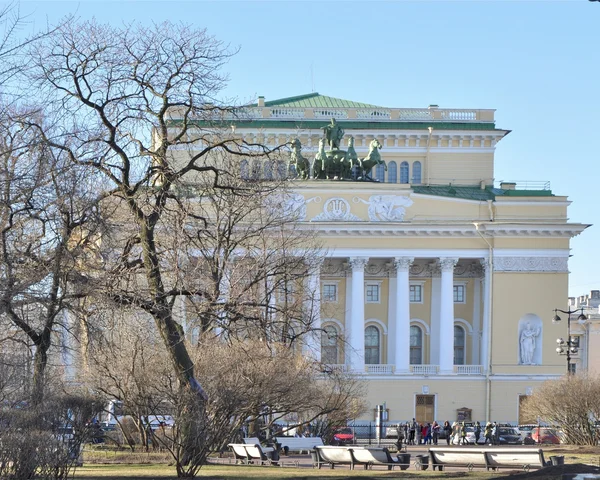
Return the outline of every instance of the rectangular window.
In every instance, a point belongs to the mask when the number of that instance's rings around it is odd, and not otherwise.
[[[465,303],[465,285],[454,285],[453,289],[454,303]]]
[[[322,293],[322,301],[325,302],[337,302],[337,284],[323,284]]]
[[[410,291],[409,296],[411,304],[412,303],[422,303],[423,300],[422,295],[422,285],[410,285]]]
[[[366,302],[369,303],[380,303],[380,285],[378,284],[367,284],[366,287]]]

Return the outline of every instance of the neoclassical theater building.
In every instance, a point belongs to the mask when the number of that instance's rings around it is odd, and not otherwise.
[[[350,152],[352,145],[359,158],[369,157],[373,144],[384,163],[375,164],[370,173],[373,181],[358,181],[356,168],[350,179],[314,178],[317,166],[311,165],[308,179],[297,178],[290,201],[301,216],[299,221],[316,227],[328,254],[312,286],[320,291],[321,315],[317,322],[324,331],[316,355],[329,366],[362,376],[367,383],[370,407],[386,403],[389,421],[416,418],[420,421],[455,420],[459,411],[468,410],[473,420],[524,421],[519,412],[520,402],[544,381],[567,373],[564,358],[556,354],[556,338],[565,336],[566,326],[552,324],[553,310],[566,304],[570,239],[583,231],[587,225],[568,222],[568,197],[555,194],[544,182],[517,183],[496,181],[493,155],[509,131],[496,126],[492,109],[449,109],[431,105],[425,108],[390,108],[339,99],[314,93],[267,102],[263,97],[246,109],[247,118],[229,121],[236,137],[274,147],[298,139],[302,155],[312,163],[322,147]],[[269,176],[274,174],[270,165],[241,164],[242,175]],[[337,141],[320,143],[326,133]],[[373,420],[371,410],[363,418]]]

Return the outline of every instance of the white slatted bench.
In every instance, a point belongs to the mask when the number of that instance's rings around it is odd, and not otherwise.
[[[547,465],[543,453],[543,449],[523,448],[519,449],[511,448],[495,448],[493,449],[488,449],[484,452],[486,468],[496,470],[500,468],[512,468],[519,467],[526,471],[533,469],[541,468]]]
[[[294,437],[283,436],[274,438],[276,442],[281,445],[281,449],[283,450],[285,455],[287,455],[291,452],[297,452],[301,453],[304,451],[308,452],[318,446],[324,446],[323,440],[319,437]]]
[[[242,444],[228,444],[232,451],[236,460],[236,463],[241,462],[245,464],[253,463],[257,463],[261,465],[265,463],[270,464],[276,464],[278,459],[279,458],[274,457],[275,449],[271,447],[262,447],[256,438],[254,439],[244,439],[247,440],[256,440],[258,443],[251,443],[247,442]]]
[[[387,448],[383,447],[352,447],[352,454],[356,463],[364,464],[365,470],[375,465],[382,465],[387,466],[388,470],[392,470],[396,466],[400,466],[402,470],[408,469],[409,463],[401,464],[398,458],[392,456]]]
[[[348,465],[352,471],[356,462],[352,454],[352,447],[336,446],[318,446],[314,449],[317,453],[317,459],[316,466],[320,469],[323,464],[329,464],[331,469],[334,469],[336,465]]]
[[[433,447],[429,449],[430,461],[433,469],[443,470],[445,466],[465,467],[471,470],[476,467],[496,470],[502,468],[520,468],[526,471],[533,469],[541,468],[547,465],[543,453],[542,449],[520,448],[504,448],[500,447],[482,448],[459,448]]]
[[[430,461],[433,470],[443,470],[446,465],[450,466],[465,467],[471,470],[476,467],[485,468],[486,464],[483,450],[478,448],[469,448],[433,447],[429,449]]]

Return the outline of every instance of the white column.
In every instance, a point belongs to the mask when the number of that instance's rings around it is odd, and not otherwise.
[[[388,322],[387,345],[387,359],[385,363],[394,365],[396,352],[396,326],[397,322],[396,311],[397,300],[396,296],[397,280],[395,276],[391,275],[389,276],[388,291]]]
[[[481,365],[480,354],[480,338],[482,322],[481,321],[481,278],[475,278],[474,281],[473,308],[473,329],[471,349],[471,364],[476,365]]]
[[[409,285],[409,270],[414,258],[408,257],[400,257],[394,259],[394,264],[396,268],[396,315],[395,342],[396,346],[395,355],[395,361],[396,373],[408,373],[410,360],[410,308]]]
[[[351,323],[352,315],[352,280],[351,269],[346,272],[345,283],[345,345],[344,349],[345,359],[345,365],[349,368],[351,365],[351,349],[350,347],[351,343],[352,321]]]
[[[306,344],[307,348],[307,355],[316,362],[321,362],[321,297],[320,272],[322,261],[314,265],[307,279],[307,291],[305,296],[306,300],[305,311],[307,326],[310,329],[307,334]]]
[[[454,353],[454,314],[453,281],[453,271],[458,259],[452,258],[440,258],[441,276],[440,315],[440,373],[444,374],[453,373]]]
[[[351,349],[350,354],[350,367],[352,371],[363,373],[365,369],[364,356],[364,324],[365,318],[364,279],[364,268],[368,261],[368,257],[357,257],[349,259],[352,270],[351,327],[349,348]]]
[[[431,295],[430,304],[431,318],[429,342],[429,359],[426,363],[433,365],[440,365],[440,333],[441,287],[439,273],[437,267],[433,273],[438,276],[433,276],[431,280]]]
[[[489,369],[488,360],[488,348],[489,346],[488,339],[490,332],[490,309],[489,300],[490,280],[491,270],[488,265],[486,258],[480,262],[485,272],[483,283],[483,323],[480,343],[481,345],[481,363],[483,366],[483,371],[485,372]]]

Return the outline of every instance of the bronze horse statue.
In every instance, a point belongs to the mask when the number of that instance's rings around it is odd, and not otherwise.
[[[382,164],[384,166],[384,170],[387,171],[387,166],[386,162],[382,160],[379,150],[382,146],[377,139],[373,139],[370,143],[369,147],[369,151],[366,157],[361,160],[361,175],[360,177],[364,180],[374,180],[371,176],[371,171],[374,166]]]

